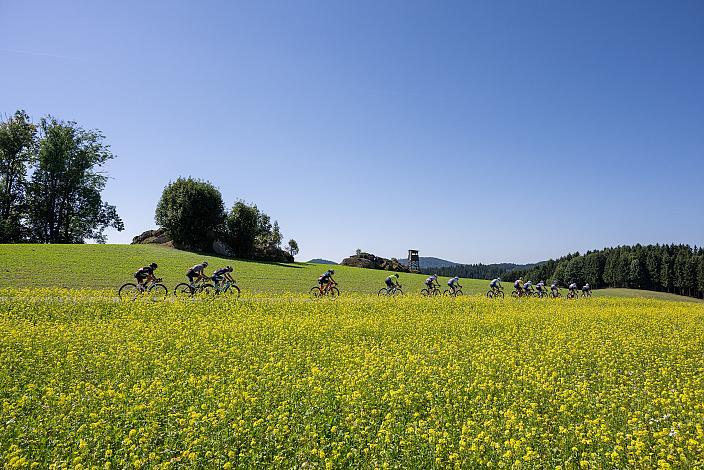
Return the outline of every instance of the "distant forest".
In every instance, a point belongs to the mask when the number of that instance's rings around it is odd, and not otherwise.
[[[576,253],[538,264],[530,268],[513,270],[501,275],[504,281],[512,281],[522,276],[523,280],[544,281],[556,280],[564,286],[574,281],[580,286],[588,282],[593,288],[620,287],[643,289],[673,293],[700,298],[704,298],[704,249],[685,245],[651,245],[643,246],[639,244],[634,246],[623,246],[588,252],[582,255]]]
[[[487,280],[502,276],[507,272],[522,269],[529,269],[536,266],[532,264],[528,265],[520,265],[512,263],[486,264],[460,264],[451,266],[435,267],[425,267],[421,262],[421,271],[425,274],[435,274],[448,277],[458,276],[462,278],[487,279]]]

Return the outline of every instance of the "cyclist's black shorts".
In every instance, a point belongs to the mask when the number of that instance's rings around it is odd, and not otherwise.
[[[135,273],[134,277],[138,280],[142,281],[146,279],[147,278],[146,274],[140,273]]]

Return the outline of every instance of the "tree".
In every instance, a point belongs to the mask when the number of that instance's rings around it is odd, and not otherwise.
[[[279,221],[275,221],[272,228],[269,239],[269,244],[278,248],[280,247],[283,239],[283,234],[282,236],[278,222]]]
[[[296,256],[299,252],[299,247],[295,239],[290,239],[288,242],[287,246],[285,248],[291,255],[292,256]]]
[[[15,242],[22,241],[23,235],[22,220],[25,216],[26,175],[28,167],[34,159],[34,150],[36,146],[36,126],[30,122],[27,113],[18,110],[11,118],[4,122],[0,123],[0,243]]]
[[[255,244],[259,229],[260,213],[256,206],[247,205],[244,201],[237,201],[226,218],[226,238],[227,242],[233,250],[236,256],[241,258],[250,259],[254,257],[255,251]]]
[[[175,243],[190,248],[206,251],[210,251],[215,235],[222,227],[225,216],[222,196],[219,190],[209,182],[188,178],[180,178],[165,187],[156,209],[155,219],[157,224],[165,229],[167,233]]]
[[[98,130],[85,130],[73,122],[62,122],[50,116],[41,120],[39,126],[40,137],[37,164],[27,191],[28,222],[32,240],[43,243],[82,243],[87,239],[105,242],[104,230],[111,226],[119,231],[124,230],[124,224],[118,215],[115,207],[102,201],[101,193],[109,178],[98,169],[115,157],[104,142],[104,135]]]

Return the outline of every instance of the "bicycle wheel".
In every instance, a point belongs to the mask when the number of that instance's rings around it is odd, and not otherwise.
[[[141,293],[137,285],[133,283],[127,283],[120,287],[118,291],[118,295],[121,301],[134,301]]]
[[[186,283],[179,283],[174,289],[173,294],[178,298],[185,298],[192,297],[194,293],[194,289],[190,285]]]
[[[454,295],[455,297],[460,296],[464,295],[463,294],[462,290],[460,289],[456,289]]]
[[[205,284],[201,286],[201,292],[206,295],[211,295],[215,293],[215,289],[213,285],[211,284]]]
[[[378,296],[383,296],[388,295],[388,292],[386,288],[383,288],[378,291]]]
[[[328,294],[330,295],[331,299],[334,299],[340,296],[340,292],[338,288],[337,287],[333,287],[329,289]]]
[[[168,289],[162,284],[155,284],[149,288],[150,300],[155,301],[161,301],[165,300],[168,294]]]
[[[486,297],[490,299],[491,299],[494,297],[494,293],[493,290],[490,290],[486,293]]]
[[[511,295],[513,298],[517,298],[520,297],[519,292],[515,290],[513,291],[512,291]]]
[[[442,294],[442,295],[446,296],[444,295],[451,295],[451,293],[449,289],[445,289]]]
[[[235,284],[230,284],[222,293],[227,294],[227,296],[235,298],[239,298],[241,294],[241,291],[239,287]]]
[[[392,294],[394,297],[399,296],[403,296],[403,292],[401,288],[396,288],[392,293]]]
[[[424,288],[420,292],[422,296],[430,296],[430,294],[429,290]]]
[[[321,292],[319,288],[318,287],[314,287],[310,289],[309,293],[313,299],[316,299],[320,297],[321,296]]]

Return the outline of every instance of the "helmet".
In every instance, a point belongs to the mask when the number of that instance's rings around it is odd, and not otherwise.
[[[501,278],[499,277],[496,279],[500,282],[501,282]]]
[[[335,274],[335,270],[331,269],[330,272],[331,274]]]
[[[400,274],[396,273],[393,275],[397,278],[400,276],[398,275]]]
[[[152,269],[156,269],[158,267],[157,263],[151,263],[150,266]]]
[[[229,266],[229,265],[225,268],[230,272],[234,271],[233,270],[232,266]]]
[[[208,262],[207,261],[203,261],[202,264],[205,268],[206,267],[208,266]]]

